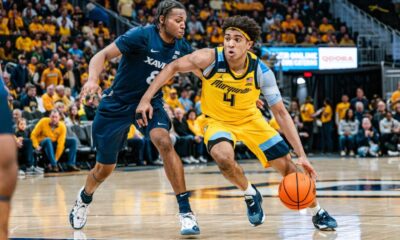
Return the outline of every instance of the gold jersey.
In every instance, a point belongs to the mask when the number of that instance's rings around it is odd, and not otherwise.
[[[239,76],[231,71],[224,56],[223,46],[215,49],[216,58],[214,64],[212,65],[203,72],[202,83],[201,108],[203,113],[208,117],[216,120],[233,124],[239,124],[247,122],[262,116],[261,111],[256,107],[256,102],[259,98],[260,94],[260,90],[256,80],[257,72],[258,60],[257,56],[250,52],[247,53],[247,70],[243,75]],[[207,74],[205,71],[211,71]]]

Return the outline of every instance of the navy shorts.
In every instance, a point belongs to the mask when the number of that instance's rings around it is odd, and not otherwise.
[[[12,117],[9,106],[8,105],[8,94],[4,86],[3,80],[0,75],[0,134],[13,134],[13,130],[12,125],[13,127]]]
[[[163,99],[156,99],[152,101],[153,111],[153,118],[148,122],[148,126],[144,128],[138,128],[135,118],[135,112],[138,104],[131,104],[123,103],[114,96],[104,96],[100,103],[93,122],[92,131],[93,141],[97,151],[96,160],[103,164],[115,164],[117,161],[118,153],[124,146],[126,144],[127,136],[131,124],[134,124],[145,136],[149,136],[150,131],[155,128],[163,128],[169,131],[171,124],[168,115],[163,107]]]

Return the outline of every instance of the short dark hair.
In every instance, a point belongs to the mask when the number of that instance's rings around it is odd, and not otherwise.
[[[260,38],[261,30],[260,26],[259,26],[255,20],[249,17],[245,16],[232,16],[234,17],[230,17],[225,20],[222,26],[222,27],[224,34],[226,30],[231,27],[236,28],[238,28],[244,32],[250,37],[251,41],[256,41]]]
[[[157,12],[155,18],[155,23],[156,25],[160,24],[160,16],[164,16],[165,17],[175,8],[186,10],[185,6],[181,3],[175,0],[165,0],[160,2],[157,8]]]

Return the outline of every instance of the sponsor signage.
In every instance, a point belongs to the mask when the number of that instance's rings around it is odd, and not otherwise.
[[[275,58],[278,60],[275,65],[275,69],[278,70],[281,64],[283,71],[304,70],[319,70],[342,69],[346,69],[357,68],[357,48],[353,47],[338,48],[334,47],[306,48],[282,47],[262,47],[261,53],[263,56],[267,55],[267,59],[271,59]]]

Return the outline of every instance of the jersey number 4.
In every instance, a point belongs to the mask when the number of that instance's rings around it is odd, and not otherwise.
[[[230,98],[229,99],[228,93],[224,93],[224,96],[223,101],[230,102],[230,106],[235,106],[235,94],[230,94]]]

